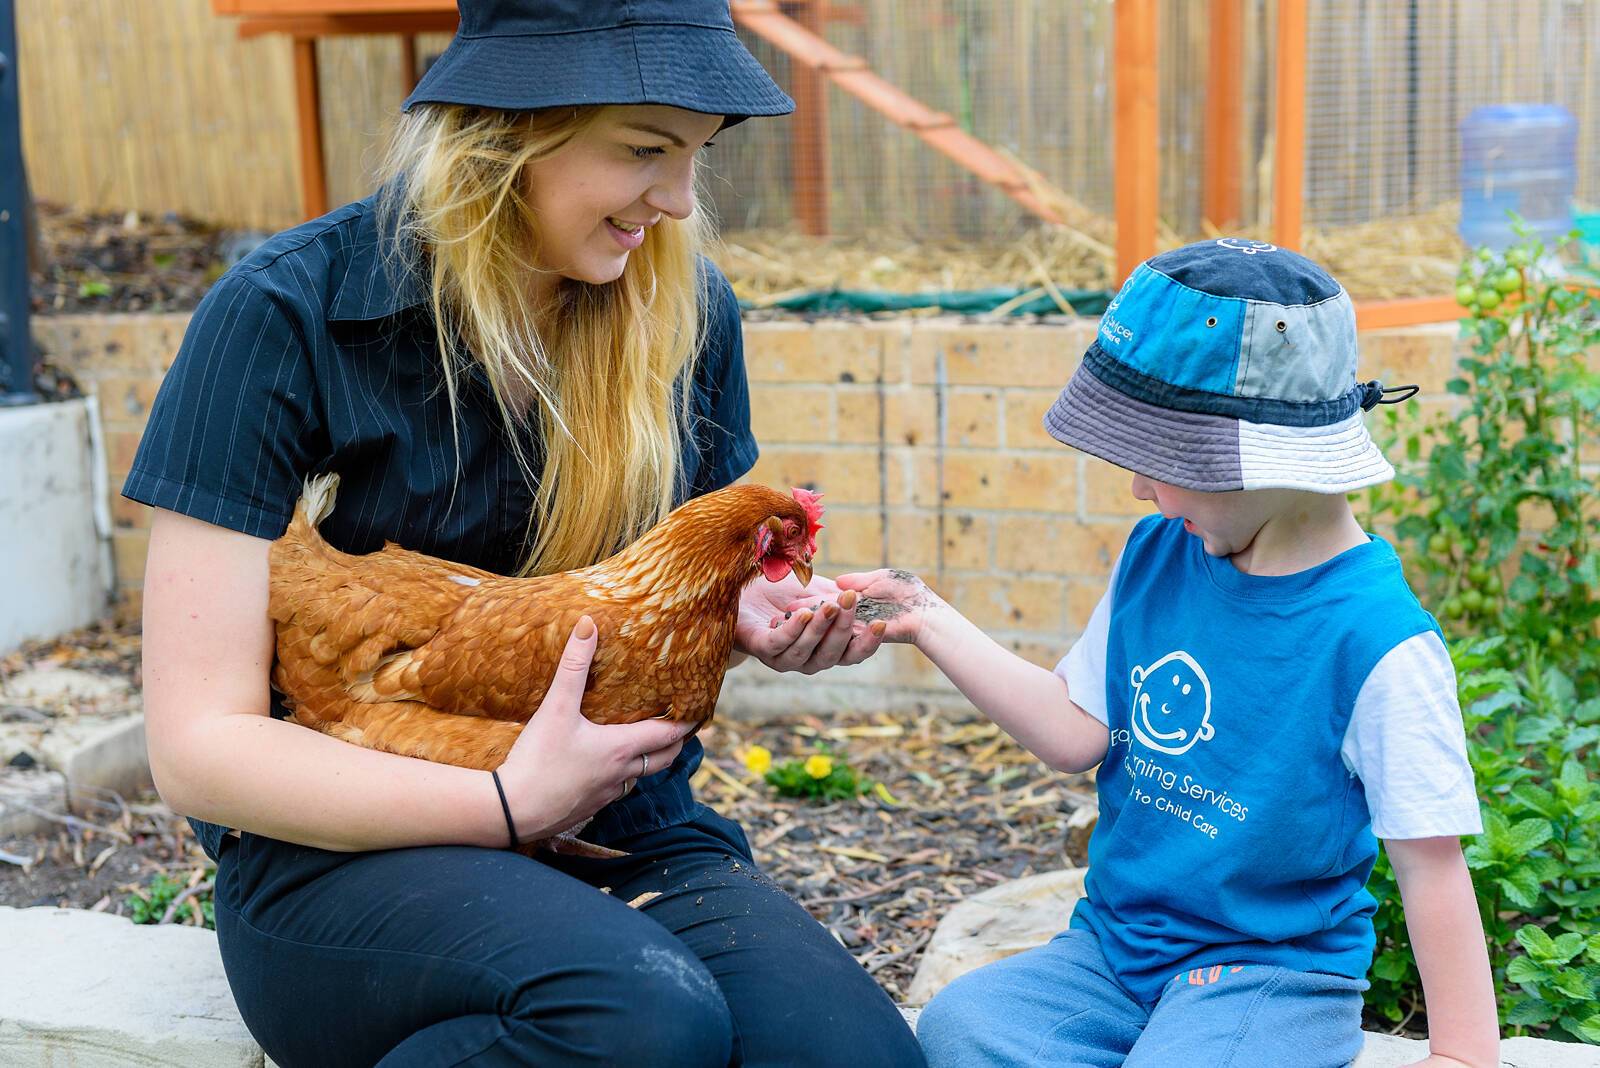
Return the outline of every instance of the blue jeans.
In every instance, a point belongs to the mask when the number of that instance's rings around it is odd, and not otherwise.
[[[719,1068],[733,1065],[922,1067],[920,1048],[890,999],[823,927],[756,869],[739,826],[703,808],[693,821],[608,842],[631,855],[607,860],[541,854],[539,861],[491,848],[437,847],[340,854],[251,835],[223,840],[214,899],[221,954],[236,1001],[252,1034],[282,1068],[444,1068],[448,1066],[601,1065]],[[627,902],[650,890],[660,895],[634,909]]]
[[[916,1028],[931,1068],[982,1066],[1081,1066],[1085,1068],[1167,1068],[1178,1064],[1188,1068],[1343,1068],[1360,1053],[1363,980],[1265,965],[1220,966],[1187,972],[1170,979],[1153,1003],[1142,1002],[1123,987],[1113,974],[1092,932],[1068,929],[1045,945],[964,974],[931,999]]]

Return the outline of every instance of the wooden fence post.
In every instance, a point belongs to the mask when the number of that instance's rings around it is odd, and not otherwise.
[[[1277,24],[1275,154],[1273,180],[1273,240],[1280,248],[1299,249],[1302,242],[1305,137],[1307,14],[1306,0],[1279,0]]]
[[[1202,216],[1218,230],[1227,230],[1240,222],[1240,133],[1242,81],[1245,63],[1241,0],[1210,0],[1211,16],[1209,28],[1207,81],[1204,108]]]
[[[1138,264],[1155,253],[1159,207],[1158,32],[1156,0],[1114,0],[1114,123],[1113,144],[1116,180],[1114,196],[1117,227],[1117,285],[1127,278]]]
[[[796,109],[790,123],[790,158],[795,218],[806,234],[826,235],[830,230],[829,209],[830,168],[828,146],[827,75],[821,70],[802,62],[791,61],[791,88]],[[819,0],[786,0],[780,4],[780,11],[820,38],[824,33],[823,3]]]

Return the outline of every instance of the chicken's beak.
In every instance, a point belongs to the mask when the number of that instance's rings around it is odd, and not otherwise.
[[[802,587],[806,586],[813,576],[813,569],[810,557],[794,559],[791,564],[792,571],[799,580]]]

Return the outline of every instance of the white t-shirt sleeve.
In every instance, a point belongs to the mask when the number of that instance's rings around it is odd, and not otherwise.
[[[1106,666],[1110,620],[1116,576],[1120,563],[1119,555],[1106,589],[1077,641],[1053,669],[1067,684],[1070,699],[1087,713],[1102,723],[1108,725],[1106,682]]]
[[[1472,771],[1468,762],[1454,670],[1446,648],[1437,634],[1429,630],[1397,645],[1377,663],[1360,690],[1341,749],[1344,763],[1364,784],[1374,834],[1380,839],[1404,839],[1477,834],[1483,831]]]

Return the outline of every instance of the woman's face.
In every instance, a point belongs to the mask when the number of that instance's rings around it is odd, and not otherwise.
[[[693,183],[695,156],[722,124],[722,118],[666,106],[630,105],[606,108],[593,124],[553,155],[527,165],[528,194],[539,227],[540,247],[537,266],[558,276],[593,284],[612,282],[623,273],[629,254],[643,243],[647,229],[666,217],[684,220],[695,208]]]

